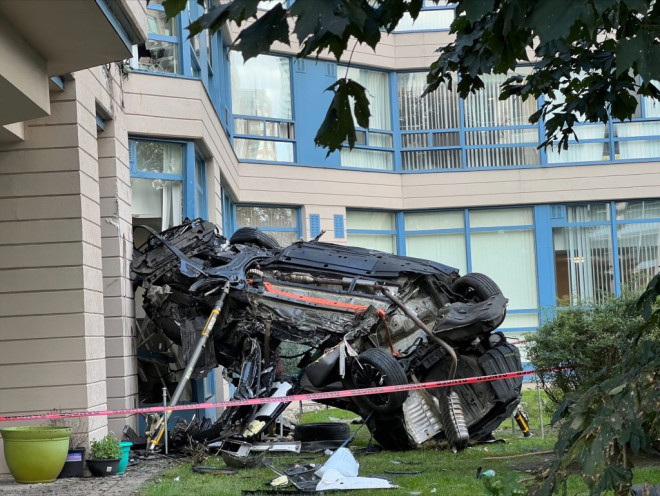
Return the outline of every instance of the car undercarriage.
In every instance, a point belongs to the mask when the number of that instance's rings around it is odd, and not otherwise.
[[[460,276],[456,269],[436,262],[314,240],[281,247],[271,236],[254,228],[241,228],[228,240],[217,232],[215,224],[197,219],[160,233],[149,229],[148,240],[134,252],[133,281],[144,289],[143,309],[154,328],[180,347],[181,363],[188,364],[189,376],[202,377],[219,364],[225,377],[235,388],[233,399],[242,399],[414,383],[515,372],[522,369],[519,352],[497,329],[504,319],[507,301],[494,281],[479,272]],[[361,396],[331,398],[320,402],[360,414],[379,445],[390,450],[412,449],[430,440],[445,441],[454,450],[464,449],[468,443],[488,440],[493,430],[514,411],[520,400],[521,378],[457,386]],[[226,408],[213,425],[195,435],[198,441],[208,442],[226,439],[255,440],[274,423],[288,403],[272,404]],[[291,362],[290,349],[297,350],[296,362]]]

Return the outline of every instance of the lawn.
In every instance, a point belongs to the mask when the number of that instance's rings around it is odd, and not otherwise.
[[[376,475],[385,476],[398,485],[398,490],[358,491],[360,495],[378,494],[407,495],[472,496],[485,494],[483,481],[476,478],[477,468],[494,470],[497,477],[506,474],[517,474],[521,478],[530,477],[527,472],[538,467],[551,456],[541,452],[552,450],[557,434],[546,425],[544,440],[540,435],[537,396],[537,392],[533,390],[524,392],[523,400],[527,405],[533,437],[524,439],[517,428],[512,431],[511,421],[505,421],[495,433],[496,438],[506,441],[502,443],[475,446],[455,454],[445,449],[437,449],[433,447],[405,452],[381,452],[373,454],[362,453],[358,448],[367,446],[370,437],[366,427],[360,429],[352,446],[354,454],[360,465],[359,475],[363,476]],[[192,472],[189,460],[165,473],[143,489],[142,496],[159,496],[188,494],[216,496],[220,495],[237,496],[245,489],[254,490],[268,487],[267,483],[277,475],[268,468],[245,469],[234,475],[201,475]],[[290,467],[297,463],[304,464],[313,463],[322,464],[328,456],[302,453],[298,455],[276,454],[273,458],[274,465],[280,468]],[[647,481],[656,483],[660,481],[660,460],[647,461],[644,466],[635,470],[635,482]],[[354,418],[353,413],[335,409],[324,409],[315,413],[305,414],[301,422],[324,422],[332,418]],[[587,495],[586,487],[577,476],[569,481],[568,495]],[[205,464],[224,467],[224,462],[219,458],[210,458]],[[544,423],[548,424],[549,416],[544,411]],[[394,474],[390,472],[404,472],[404,474]],[[355,430],[360,426],[351,426]]]

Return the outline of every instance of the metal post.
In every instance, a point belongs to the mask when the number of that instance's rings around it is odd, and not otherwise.
[[[202,331],[198,342],[192,354],[188,364],[174,392],[170,401],[170,406],[176,406],[180,398],[186,385],[189,381],[198,360],[211,334],[230,289],[230,284],[227,280],[222,289],[222,293],[220,297],[216,302],[214,307]],[[149,440],[148,446],[151,451],[157,446],[164,432],[163,421],[164,416],[161,416],[158,421],[154,429],[155,436]]]
[[[164,423],[164,433],[165,441],[164,439],[165,450],[165,454],[168,454],[168,414],[167,410],[163,411]],[[163,405],[166,409],[167,406],[167,388],[163,386],[162,390],[163,400]]]
[[[539,416],[540,427],[541,435],[542,439],[544,439],[544,427],[542,407],[541,390],[537,377],[537,382],[536,384],[538,400]]]

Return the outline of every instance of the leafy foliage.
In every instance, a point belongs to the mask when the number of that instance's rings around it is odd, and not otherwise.
[[[610,376],[619,363],[624,352],[631,345],[633,333],[644,320],[640,317],[632,315],[630,311],[636,301],[632,296],[610,297],[600,304],[593,306],[582,304],[567,308],[553,309],[554,318],[543,325],[535,332],[526,337],[529,343],[528,357],[538,371],[563,366],[568,368],[553,372],[540,372],[539,377],[548,396],[556,405],[560,404],[565,394],[593,386]],[[650,337],[643,337],[645,342]]]
[[[100,440],[96,440],[91,443],[90,451],[92,459],[114,459],[121,458],[122,454],[120,443],[114,436],[112,433],[110,433]]]
[[[649,450],[660,435],[660,339],[641,340],[652,330],[656,332],[660,316],[660,308],[654,305],[660,295],[660,273],[653,278],[635,306],[645,320],[632,332],[630,345],[624,351],[619,364],[610,377],[584,391],[567,395],[553,418],[553,423],[562,420],[558,441],[554,448],[558,458],[548,468],[539,482],[532,489],[532,494],[539,496],[548,496],[563,489],[565,494],[570,464],[577,464],[592,496],[613,490],[617,495],[629,494],[633,467],[629,454]]]
[[[543,98],[541,108],[530,117],[532,123],[545,119],[546,140],[541,146],[556,144],[565,149],[574,134],[573,127],[578,121],[606,122],[610,116],[617,119],[630,119],[637,107],[639,94],[660,98],[660,63],[660,2],[643,0],[458,0],[455,20],[450,28],[456,40],[438,49],[439,55],[428,73],[426,94],[444,83],[451,85],[458,74],[457,89],[462,97],[483,88],[482,74],[510,74],[502,88],[500,97]],[[241,51],[245,60],[267,52],[275,41],[287,44],[294,33],[300,46],[297,56],[302,57],[329,52],[338,60],[354,41],[375,48],[385,33],[391,33],[405,14],[417,19],[424,0],[297,0],[287,9],[278,3],[266,13],[258,15],[259,0],[234,0],[213,7],[188,27],[191,37],[206,29],[214,32],[230,21],[240,26],[249,19],[256,19],[240,33],[234,48]],[[354,127],[352,115],[340,106],[346,98],[341,95],[333,101],[314,142],[332,152],[346,140],[351,148],[355,141],[351,137]],[[185,9],[186,0],[166,0],[163,4],[169,18]],[[510,75],[522,64],[530,64],[534,72],[530,76]],[[356,100],[366,97],[363,87],[355,87]],[[346,84],[331,86],[335,94],[346,91]],[[206,0],[195,0],[202,6]],[[290,33],[289,21],[294,25]]]

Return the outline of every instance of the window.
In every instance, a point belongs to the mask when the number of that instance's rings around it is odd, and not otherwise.
[[[180,55],[180,22],[178,17],[167,20],[166,14],[162,5],[163,0],[151,0],[147,6],[146,12],[147,20],[147,41],[143,44],[137,46],[134,63],[137,69],[153,72],[170,73],[176,74],[181,72]]]
[[[357,143],[353,150],[347,148],[341,149],[341,165],[345,167],[352,167],[364,169],[374,169],[393,170],[393,139],[391,122],[389,74],[385,72],[374,71],[360,68],[351,67],[347,69],[339,67],[337,72],[339,78],[345,74],[347,78],[354,80],[365,87],[370,106],[371,115],[369,121],[370,129],[357,128]]]
[[[617,202],[615,206],[616,218],[616,235],[618,266],[621,284],[621,290],[642,290],[648,282],[660,269],[660,200],[651,201]]]
[[[413,20],[410,15],[406,13],[400,21],[394,31],[395,33],[402,32],[419,31],[448,30],[455,17],[455,4],[450,3],[445,0],[439,0],[437,3],[433,0],[424,0],[422,8],[416,20]]]
[[[539,141],[539,131],[537,126],[528,124],[529,116],[537,110],[536,100],[529,99],[524,103],[519,97],[500,102],[499,97],[500,87],[507,76],[483,75],[484,89],[461,102],[455,90],[450,90],[443,84],[435,91],[421,98],[426,86],[426,73],[402,73],[397,75],[402,167],[403,171],[426,170],[446,170],[466,168],[495,167],[541,164],[540,154],[536,147]]]
[[[565,225],[553,228],[553,238],[557,304],[576,304],[582,302],[591,302],[598,303],[615,292],[612,250],[612,234],[609,209],[607,204],[591,204],[566,207]]]
[[[517,97],[499,101],[500,86],[508,77],[503,75],[482,75],[484,88],[478,92],[470,95],[465,99],[464,106],[466,158],[465,166],[469,168],[478,167],[495,167],[519,165],[533,165],[541,163],[539,152],[536,147],[539,141],[538,126],[529,124],[528,117],[537,110],[537,101],[531,98],[525,101]],[[518,73],[530,72],[521,68]]]
[[[528,329],[537,327],[539,321],[533,213],[532,208],[511,208],[507,209],[404,213],[406,255],[436,261],[457,268],[462,275],[471,272],[482,272],[496,281],[509,301],[504,327],[511,329]]]
[[[261,55],[244,63],[241,55],[237,52],[230,52],[232,101],[234,118],[234,149],[239,159],[264,161],[287,162],[294,162],[294,149],[295,129],[293,120],[290,63],[289,58],[266,55]]]
[[[186,142],[172,142],[151,140],[131,139],[129,145],[130,149],[133,225],[148,225],[158,232],[181,223],[185,217],[206,217],[207,208],[206,201],[205,163],[200,156],[195,156],[194,144]]]
[[[347,244],[392,253],[397,253],[396,230],[395,214],[388,212],[360,211],[347,211],[346,215],[347,231]]]
[[[406,73],[397,75],[402,157],[402,168],[407,171],[416,170],[451,169],[461,168],[461,150],[459,100],[456,90],[450,90],[443,84],[435,91],[421,98],[426,86],[426,73]]]
[[[299,209],[291,207],[277,207],[239,205],[235,207],[235,220],[234,224],[237,228],[249,226],[258,228],[272,236],[283,246],[287,246],[300,239],[300,228]]]

